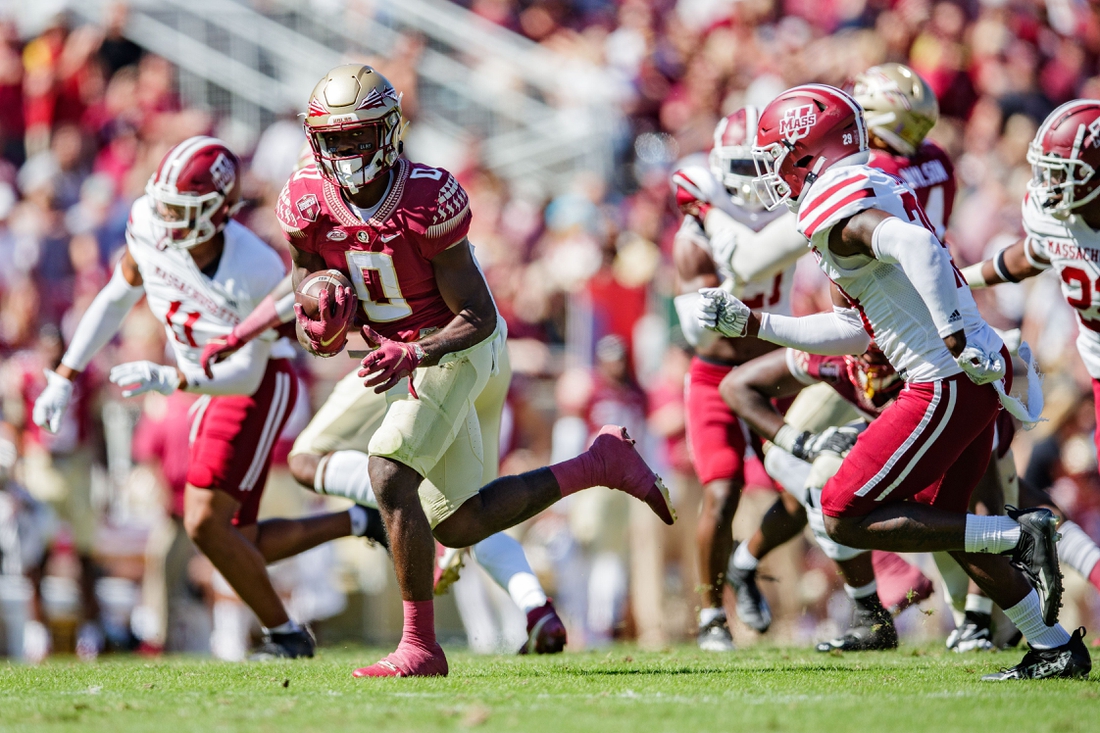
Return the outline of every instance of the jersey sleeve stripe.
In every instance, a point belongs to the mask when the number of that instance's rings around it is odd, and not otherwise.
[[[871,189],[863,188],[849,194],[823,211],[817,216],[810,223],[803,227],[806,238],[812,237],[820,225],[826,221],[836,213],[845,207],[850,205],[860,199],[873,197],[874,193]]]
[[[830,198],[845,188],[859,184],[866,185],[869,181],[868,177],[863,174],[858,174],[853,176],[847,177],[837,182],[819,193],[815,191],[811,191],[809,197],[806,202],[807,207],[806,210],[808,214],[815,208],[821,205]]]

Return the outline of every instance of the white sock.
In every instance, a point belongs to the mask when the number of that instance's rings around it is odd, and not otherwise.
[[[1041,607],[1038,596],[1035,590],[1031,590],[1025,598],[1013,607],[1004,610],[1006,615],[1024,635],[1031,646],[1040,649],[1052,648],[1064,645],[1070,641],[1070,636],[1058,623],[1053,626],[1047,626],[1044,621]]]
[[[767,452],[764,460],[765,470],[776,481],[804,507],[807,503],[807,491],[806,484],[811,472],[811,464],[795,457],[781,448],[774,447]]]
[[[1071,521],[1065,520],[1058,529],[1062,536],[1061,540],[1057,544],[1059,561],[1071,567],[1084,577],[1088,579],[1100,558],[1100,549],[1090,536],[1078,525]]]
[[[301,630],[300,625],[292,619],[281,625],[268,629],[264,629],[269,633],[289,633]]]
[[[992,599],[978,594],[968,593],[966,597],[964,609],[965,612],[971,612],[982,613],[988,615],[992,614],[993,603]]]
[[[846,594],[850,599],[855,600],[868,597],[877,592],[877,580],[873,580],[864,586],[854,587],[844,583],[844,589]]]
[[[318,494],[322,494],[347,498],[359,504],[377,508],[377,501],[371,486],[368,468],[369,457],[363,452],[347,450],[330,453],[319,462],[313,488]]]
[[[507,591],[515,603],[526,613],[545,604],[548,599],[541,585],[531,569],[521,545],[518,541],[504,533],[497,533],[483,540],[471,548],[474,558],[498,585]]]
[[[351,536],[362,537],[366,531],[368,526],[368,515],[365,508],[359,505],[354,505],[348,509],[351,526]]]
[[[758,565],[758,559],[751,554],[747,542],[740,542],[733,554],[732,563],[734,568],[747,571],[755,570]]]
[[[707,625],[718,618],[726,618],[726,613],[724,609],[720,607],[716,608],[705,607],[700,609],[698,616],[699,620],[699,626],[702,627]]]
[[[997,554],[1011,550],[1020,542],[1020,529],[1018,523],[1006,516],[999,515],[987,516],[968,514],[966,518],[964,548],[964,552]]]

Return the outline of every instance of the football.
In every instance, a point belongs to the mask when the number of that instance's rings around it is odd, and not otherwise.
[[[328,302],[330,315],[334,314],[336,305],[334,297],[338,287],[353,288],[350,280],[340,271],[333,269],[329,269],[309,274],[300,282],[295,294],[295,301],[301,305],[305,315],[312,319],[320,318],[319,307],[319,298],[322,292],[327,290],[329,294]],[[352,298],[356,297],[352,288]]]

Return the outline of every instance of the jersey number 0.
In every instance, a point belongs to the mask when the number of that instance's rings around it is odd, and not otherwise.
[[[411,314],[412,310],[403,296],[391,255],[377,252],[347,251],[346,256],[349,271],[365,314],[370,321],[379,323],[399,320]]]

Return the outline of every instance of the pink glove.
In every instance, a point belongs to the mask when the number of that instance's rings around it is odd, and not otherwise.
[[[295,303],[294,309],[298,323],[309,342],[310,350],[317,355],[330,356],[343,349],[347,339],[347,334],[358,302],[350,288],[338,288],[335,294],[336,309],[334,314],[329,315],[329,291],[322,291],[318,298],[319,317],[315,319],[309,318],[304,312],[300,303]]]
[[[362,367],[357,374],[362,379],[373,373],[377,373],[373,377],[364,381],[364,387],[375,387],[375,393],[384,393],[398,383],[402,378],[409,377],[409,392],[415,398],[419,398],[413,385],[412,374],[419,365],[423,352],[413,343],[407,343],[391,340],[377,333],[366,324],[362,329],[362,334],[368,345],[375,347],[362,361]]]

